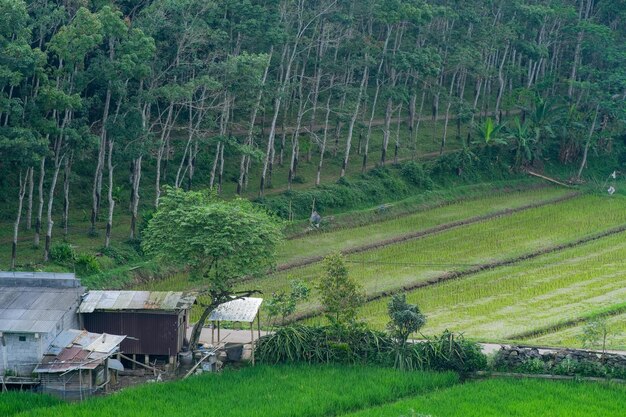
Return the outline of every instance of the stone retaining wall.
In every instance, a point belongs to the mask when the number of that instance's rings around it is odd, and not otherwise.
[[[542,361],[550,368],[558,365],[565,360],[580,362],[589,362],[608,367],[618,367],[626,369],[626,355],[590,351],[573,349],[569,349],[551,350],[527,347],[511,346],[503,346],[496,357],[494,366],[503,368],[514,369],[533,359]]]

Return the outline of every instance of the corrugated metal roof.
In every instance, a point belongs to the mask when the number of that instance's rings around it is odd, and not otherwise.
[[[18,272],[0,271],[0,286],[19,287],[37,287],[60,288],[67,288],[80,287],[80,282],[73,273],[60,273],[38,272]]]
[[[220,305],[212,311],[209,317],[209,321],[222,321],[245,322],[253,322],[263,301],[263,298],[254,298],[248,297],[227,302]]]
[[[119,346],[126,336],[122,336],[94,333],[78,330],[65,330],[56,337],[45,354],[41,364],[39,364],[33,372],[40,373],[59,373],[81,369],[94,369],[103,363],[106,359],[117,351]]]
[[[193,294],[181,292],[160,292],[138,291],[90,291],[83,299],[79,309],[79,313],[89,313],[99,310],[111,311],[128,310],[151,310],[174,311],[191,308],[196,298]]]
[[[55,330],[57,324],[65,314],[75,314],[74,308],[78,303],[83,290],[79,287],[63,288],[12,287],[0,286],[0,332],[15,333],[45,333]]]

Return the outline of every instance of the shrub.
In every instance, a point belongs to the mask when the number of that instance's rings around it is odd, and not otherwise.
[[[73,264],[76,258],[76,253],[74,249],[70,244],[66,243],[61,243],[53,246],[50,250],[49,256],[51,260],[59,264],[64,265],[69,265]]]
[[[391,339],[383,333],[356,326],[349,328],[338,326],[311,326],[295,325],[278,329],[275,333],[264,336],[258,341],[255,352],[256,358],[263,362],[275,364],[293,362],[320,363],[388,363],[389,354],[392,343]]]
[[[262,205],[282,218],[304,219],[309,217],[313,201],[315,201],[315,207],[318,212],[323,213],[331,209],[341,209],[354,208],[366,205],[374,205],[389,199],[397,199],[408,194],[409,189],[402,179],[395,176],[386,168],[378,168],[356,180],[349,180],[345,177],[339,180],[334,184],[327,184],[313,189],[301,190],[293,190],[279,195],[256,200],[256,202]]]
[[[516,372],[528,374],[542,374],[546,372],[546,368],[545,364],[541,359],[535,358],[531,358],[520,365],[516,370]]]
[[[419,164],[414,161],[410,161],[402,166],[401,173],[403,178],[406,182],[419,188],[427,189],[428,190],[432,189],[434,184],[427,171],[425,170],[423,165]]]
[[[138,255],[134,247],[130,245],[126,245],[120,246],[112,245],[107,248],[105,247],[100,250],[101,253],[109,258],[113,259],[118,265],[123,265],[127,263],[136,259]]]
[[[90,254],[82,253],[77,256],[75,264],[76,273],[80,276],[86,276],[96,274],[101,272],[101,267],[96,257]]]
[[[314,326],[295,325],[281,328],[272,334],[264,336],[257,342],[255,354],[259,361],[272,364],[297,362],[314,363],[364,363],[393,366],[399,345],[387,334],[369,329],[361,325],[348,327],[338,326]],[[426,341],[413,344],[409,343],[402,346],[407,352],[405,370],[417,370],[454,371],[460,373],[467,373],[486,369],[486,358],[477,344],[467,341],[461,336],[445,331],[441,336]]]
[[[478,344],[467,340],[461,335],[446,331],[439,336],[431,338],[423,342],[416,343],[414,349],[414,354],[417,360],[420,364],[420,369],[427,369],[441,371],[454,371],[463,374],[483,370],[487,368],[487,359]]]
[[[298,184],[302,184],[306,183],[306,178],[302,176],[298,175],[297,175],[292,178],[292,183]]]

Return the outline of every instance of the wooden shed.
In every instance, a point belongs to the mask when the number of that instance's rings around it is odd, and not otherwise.
[[[121,352],[136,359],[136,355],[141,355],[147,364],[150,360],[150,356],[168,357],[171,364],[175,361],[178,353],[182,351],[185,343],[186,330],[189,324],[190,309],[195,302],[195,295],[182,292],[115,291],[91,291],[84,297],[79,309],[81,324],[87,331],[101,333],[120,334],[128,336],[121,345]]]
[[[99,334],[76,330],[65,330],[58,335],[45,353],[41,362],[33,371],[40,376],[42,392],[55,395],[65,399],[82,399],[93,394],[99,390],[105,390],[115,373],[114,369],[120,369],[120,364],[110,357],[118,352],[119,346],[125,337],[108,334]]]

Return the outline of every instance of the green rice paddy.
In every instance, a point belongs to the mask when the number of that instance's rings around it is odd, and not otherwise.
[[[454,271],[463,271],[476,265],[512,259],[528,253],[577,240],[626,223],[626,199],[612,199],[599,196],[587,195],[563,202],[533,209],[449,230],[419,239],[391,245],[382,248],[348,256],[350,274],[361,284],[369,296],[402,289]],[[277,274],[255,281],[254,286],[267,294],[287,289],[291,279],[300,279],[313,284],[322,272],[322,265],[318,263],[308,266]],[[315,311],[319,306],[315,298],[301,307],[301,312]],[[498,268],[494,274],[499,275]]]
[[[204,374],[183,381],[149,384],[126,389],[113,395],[89,399],[81,403],[60,403],[45,396],[38,397],[29,393],[0,394],[0,409],[3,417],[211,417],[215,416],[302,417],[342,416],[347,417],[404,416],[459,417],[621,417],[626,406],[626,387],[619,385],[563,381],[496,379],[461,383],[454,373],[402,372],[391,369],[353,366],[258,366],[235,370],[230,369],[220,374]]]
[[[566,382],[531,380],[499,379],[468,383],[410,398],[380,407],[371,408],[345,416],[349,417],[418,416],[445,417],[506,417],[510,416],[521,417],[614,417],[623,416],[626,405],[626,387],[622,385],[613,385],[596,383]]]
[[[464,333],[468,337],[483,340],[506,340],[512,335],[540,328],[548,328],[561,322],[582,317],[624,302],[626,298],[626,264],[626,233],[619,234],[515,264],[486,271],[459,279],[415,290],[407,293],[408,300],[419,305],[428,318],[426,326],[421,330],[425,333],[437,333],[447,329]],[[367,304],[362,308],[361,317],[377,328],[383,328],[388,320],[386,308],[388,299],[384,298]]]

